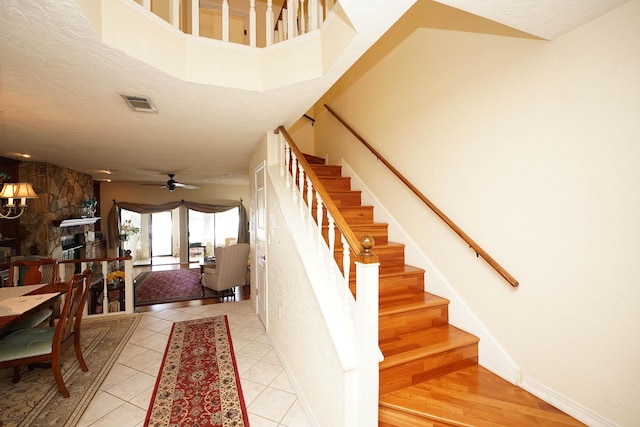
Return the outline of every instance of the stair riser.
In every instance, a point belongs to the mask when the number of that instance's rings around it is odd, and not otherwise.
[[[417,384],[426,380],[477,364],[478,358],[478,349],[477,344],[471,344],[462,347],[421,358],[403,364],[380,370],[380,376],[379,380],[380,388],[380,395]]]
[[[409,273],[400,275],[388,276],[381,276],[379,280],[379,293],[381,297],[397,295],[398,294],[411,294],[424,292],[424,272],[417,272],[415,273]]]
[[[388,315],[381,315],[379,319],[379,340],[391,338],[400,334],[414,332],[435,326],[440,326],[448,323],[448,306],[437,306],[435,307],[427,307],[407,312]]]
[[[349,226],[368,224],[373,224],[373,206],[340,206],[339,211]],[[326,209],[323,209],[323,226],[328,226],[328,217],[326,213]],[[312,216],[317,224],[317,210],[312,210]]]
[[[361,206],[361,193],[357,191],[345,191],[343,192],[335,192],[329,193],[330,197],[333,202],[338,208],[342,207],[353,206]],[[313,191],[312,210],[317,211],[317,195]],[[303,194],[305,204],[306,202],[308,206],[307,199],[307,194],[306,190]],[[326,208],[323,212],[323,217],[327,216],[326,215]]]
[[[327,192],[340,191],[338,192],[346,191],[351,191],[350,181],[350,177],[334,177],[336,178],[328,177],[319,177],[324,187]]]
[[[332,177],[341,177],[341,165],[311,165],[312,169],[316,175],[316,176],[321,177],[331,176]]]
[[[379,294],[381,303],[386,298],[394,298],[398,295],[408,295],[412,296],[424,293],[424,272],[414,273],[401,274],[390,276],[381,275],[379,279]],[[355,276],[350,279],[350,287],[354,296],[356,296],[355,285]]]

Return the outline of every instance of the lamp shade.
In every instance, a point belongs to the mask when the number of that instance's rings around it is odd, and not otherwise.
[[[35,192],[33,188],[31,183],[21,182],[15,184],[16,191],[14,197],[24,199],[31,199],[38,198],[38,196]]]
[[[12,198],[29,199],[38,198],[30,183],[26,183],[5,183],[0,194],[0,198],[4,198],[8,199]]]
[[[10,198],[14,198],[15,190],[15,184],[11,183],[5,183],[3,186],[2,191],[0,191],[0,198],[4,198],[6,199]]]

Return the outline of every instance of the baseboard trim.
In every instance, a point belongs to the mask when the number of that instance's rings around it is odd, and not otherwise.
[[[525,390],[539,398],[554,406],[560,410],[591,427],[619,427],[619,425],[610,420],[603,417],[578,404],[577,402],[571,400],[554,390],[524,375],[522,381],[519,385]]]

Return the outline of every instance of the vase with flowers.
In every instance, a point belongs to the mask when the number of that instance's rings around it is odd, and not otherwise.
[[[124,282],[125,276],[125,272],[120,270],[119,270],[108,272],[107,279],[110,283],[112,283],[116,284],[120,282]]]
[[[139,233],[140,232],[140,228],[133,225],[132,220],[128,219],[121,224],[119,237],[121,241],[126,241],[131,236]]]
[[[93,218],[95,215],[97,204],[97,200],[94,198],[89,198],[85,200],[84,200],[80,203],[81,209],[81,216],[84,218]]]

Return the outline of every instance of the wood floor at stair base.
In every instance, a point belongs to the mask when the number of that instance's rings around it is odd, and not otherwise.
[[[508,382],[480,366],[473,366],[402,389],[380,396],[379,410],[384,409],[385,414],[395,412],[397,413],[389,418],[418,420],[422,418],[444,423],[446,425],[484,427],[508,427],[535,426],[556,427],[583,426],[583,424],[517,386]]]
[[[453,425],[443,423],[425,418],[425,417],[414,415],[410,413],[398,411],[380,406],[378,414],[378,427],[418,427],[416,426],[425,427],[450,427]]]
[[[476,365],[478,361],[478,349],[477,344],[469,344],[469,345],[434,354],[433,355],[412,360],[402,364],[387,368],[381,369],[379,379],[379,393],[381,395],[418,384],[433,378],[441,376],[454,371]]]

